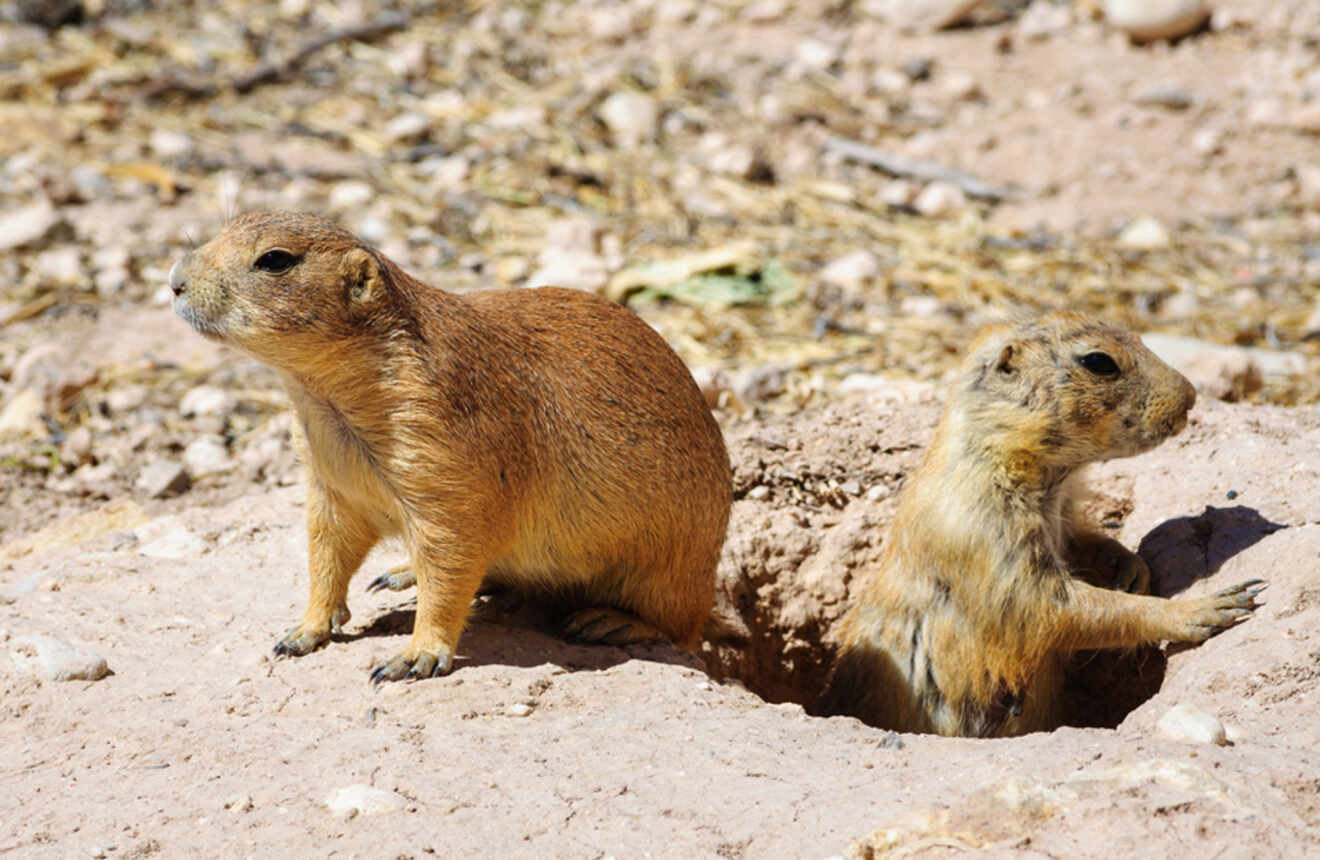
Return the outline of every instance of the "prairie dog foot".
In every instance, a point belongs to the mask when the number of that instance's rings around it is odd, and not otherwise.
[[[409,589],[416,585],[416,577],[409,563],[403,563],[392,568],[377,577],[369,583],[366,590],[370,593],[386,590],[395,592]]]
[[[351,619],[351,613],[346,606],[340,606],[334,611],[327,626],[309,626],[306,621],[289,629],[273,648],[274,653],[279,657],[302,656],[312,652],[328,641],[332,635],[341,633],[343,625]]]
[[[653,627],[630,613],[607,607],[595,607],[578,611],[569,616],[564,627],[567,637],[576,641],[620,645],[666,640],[665,636]]]
[[[415,650],[411,647],[388,661],[377,666],[371,670],[370,680],[374,687],[386,681],[410,680],[444,676],[453,670],[453,650],[445,646],[441,645],[432,650]]]
[[[1201,642],[1218,633],[1237,625],[1252,615],[1253,611],[1261,605],[1255,598],[1268,586],[1264,580],[1252,579],[1204,598],[1188,602],[1188,617],[1186,623],[1186,641]]]

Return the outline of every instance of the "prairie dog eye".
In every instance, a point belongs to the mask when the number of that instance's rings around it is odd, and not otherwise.
[[[273,273],[282,273],[291,268],[299,262],[300,258],[283,249],[273,249],[262,254],[254,263],[254,268]]]
[[[1085,369],[1092,374],[1104,377],[1115,376],[1119,374],[1119,367],[1111,356],[1102,352],[1096,351],[1088,353],[1077,358],[1077,362]]]

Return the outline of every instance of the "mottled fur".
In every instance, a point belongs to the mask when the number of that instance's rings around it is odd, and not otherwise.
[[[1252,582],[1200,600],[1174,601],[1125,592],[1146,590],[1149,574],[1142,560],[1111,539],[1088,532],[1072,509],[1081,485],[1076,472],[1087,463],[1134,455],[1181,431],[1196,395],[1188,381],[1149,352],[1134,334],[1072,313],[1054,313],[1031,322],[991,327],[975,341],[949,395],[949,404],[923,462],[907,480],[880,566],[863,586],[841,627],[841,651],[822,704],[827,713],[851,714],[882,728],[967,736],[1011,735],[1056,726],[1065,659],[1075,650],[1129,647],[1162,640],[1198,642],[1248,616],[1261,585]],[[1098,352],[1112,360],[1111,366],[1093,356]],[[1087,370],[1082,357],[1102,371]]]
[[[236,346],[280,370],[302,428],[309,481],[307,508],[311,598],[302,622],[277,644],[278,653],[305,654],[323,643],[348,619],[347,586],[367,553],[383,536],[402,536],[419,590],[413,638],[401,655],[374,670],[375,680],[448,672],[474,596],[483,580],[574,599],[594,611],[578,618],[573,628],[582,638],[622,642],[665,636],[682,647],[694,647],[713,606],[714,573],[731,505],[730,467],[720,431],[686,368],[659,335],[627,309],[586,293],[567,289],[493,290],[458,296],[422,284],[352,235],[317,217],[288,213],[262,213],[237,217],[212,241],[188,254],[171,273],[176,312],[202,333]],[[283,272],[264,271],[274,249],[296,261]]]

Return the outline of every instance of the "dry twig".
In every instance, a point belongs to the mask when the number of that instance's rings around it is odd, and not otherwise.
[[[824,145],[826,150],[836,152],[846,158],[876,167],[895,176],[928,181],[944,181],[958,186],[969,196],[995,201],[1021,198],[1021,193],[1017,188],[993,185],[969,173],[934,162],[912,159],[899,155],[883,152],[873,147],[848,139],[835,136],[827,139]]]

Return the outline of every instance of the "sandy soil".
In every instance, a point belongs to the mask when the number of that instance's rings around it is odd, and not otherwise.
[[[40,238],[0,250],[0,787],[0,855],[28,857],[265,856],[858,857],[987,853],[993,856],[1313,856],[1320,852],[1320,299],[1317,3],[1246,2],[1220,8],[1213,27],[1172,45],[1132,46],[1081,2],[1045,33],[1032,33],[1017,14],[942,33],[902,33],[856,4],[562,3],[413,10],[407,29],[329,49],[283,80],[239,94],[228,77],[319,33],[389,9],[233,0],[219,9],[107,2],[83,24],[54,31],[0,22],[0,115],[12,120],[0,145],[2,215],[49,203],[54,219]],[[347,632],[304,659],[274,661],[270,646],[300,614],[307,584],[301,467],[293,459],[285,401],[272,371],[190,333],[157,298],[171,260],[235,209],[276,205],[331,212],[432,282],[462,289],[529,283],[544,268],[594,290],[631,264],[745,239],[795,272],[802,294],[781,306],[638,305],[705,383],[730,446],[736,501],[719,573],[718,609],[727,633],[688,655],[665,647],[599,648],[566,644],[537,606],[484,598],[450,677],[372,689],[366,670],[398,650],[413,621],[409,594],[367,594],[364,586],[401,556],[393,546],[374,554],[352,585]],[[1082,307],[1138,327],[1255,348],[1264,385],[1228,404],[1203,393],[1186,432],[1150,454],[1093,468],[1091,514],[1150,563],[1157,593],[1178,599],[1262,576],[1268,604],[1246,623],[1196,648],[1154,648],[1091,663],[1072,688],[1082,724],[1013,740],[975,741],[885,733],[849,719],[810,716],[832,655],[831,632],[860,576],[878,559],[904,476],[917,462],[941,409],[940,381],[977,324],[1012,311]],[[832,135],[954,166],[1022,194],[923,214],[890,176],[830,154]],[[656,130],[631,149],[598,112],[609,93],[648,92],[660,106]],[[1226,745],[1175,739],[1161,723],[1175,706],[1196,706],[1225,727]],[[1158,218],[1168,243],[1147,251],[1125,246],[1119,229],[1142,214]],[[408,112],[431,118],[427,131],[387,136],[385,123]],[[188,475],[171,493],[142,480],[159,463]],[[861,248],[874,258],[846,278],[829,265]],[[200,80],[225,84],[202,96],[185,89]],[[58,668],[98,680],[52,680]]]

